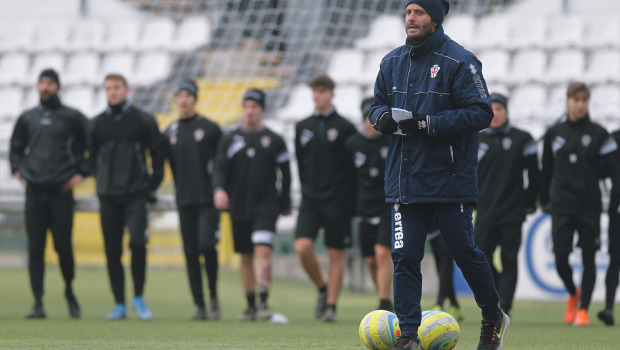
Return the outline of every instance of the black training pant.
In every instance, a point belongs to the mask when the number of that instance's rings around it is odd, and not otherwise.
[[[457,307],[459,306],[456,297],[453,280],[454,261],[447,249],[443,236],[440,234],[429,240],[435,260],[437,270],[439,277],[439,290],[436,305],[443,306],[445,298],[449,298],[451,305]]]
[[[217,295],[216,283],[218,270],[218,258],[215,246],[218,240],[219,230],[220,212],[212,206],[182,206],[178,208],[179,214],[181,231],[190,286],[194,300],[195,305],[201,307],[205,306],[202,282],[202,273],[200,263],[200,256],[203,255],[204,259],[210,293],[210,297],[215,298]]]
[[[36,300],[40,302],[44,292],[43,281],[45,264],[44,255],[48,228],[51,230],[55,249],[58,254],[61,271],[67,288],[67,292],[71,292],[71,283],[74,278],[74,259],[72,245],[72,231],[74,208],[74,202],[72,192],[61,193],[60,190],[51,190],[29,185],[26,190],[25,216],[29,257],[28,265],[32,290]]]
[[[148,206],[147,195],[113,198],[100,198],[100,213],[110,282],[116,303],[125,304],[125,296],[124,271],[121,261],[123,249],[123,240],[124,228],[127,227],[130,235],[129,247],[132,253],[131,268],[134,284],[134,290],[135,296],[142,296],[144,287],[146,270],[146,244],[148,240],[147,222]]]
[[[610,260],[605,282],[606,284],[606,309],[613,309],[617,289],[620,279],[620,198],[614,195],[611,199],[610,206],[608,211],[609,215],[608,245],[608,249]]]
[[[511,311],[518,278],[518,255],[521,244],[522,234],[522,223],[517,223],[498,225],[488,225],[477,223],[474,229],[474,236],[475,242],[485,254],[490,265],[493,275],[500,297],[500,307],[506,312]],[[493,255],[497,246],[501,246],[501,259],[503,271],[501,275],[496,269],[493,263]]]

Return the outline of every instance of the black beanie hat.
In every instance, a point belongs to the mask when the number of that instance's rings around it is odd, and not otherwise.
[[[442,25],[445,17],[448,14],[450,6],[449,0],[407,0],[406,7],[413,3],[415,3],[422,7],[429,15],[434,22],[438,25]]]
[[[501,94],[496,93],[492,93],[494,94],[491,94],[491,103],[496,102],[502,104],[507,110],[508,101],[506,97]]]
[[[39,76],[39,80],[43,77],[47,77],[52,79],[53,81],[57,83],[57,84],[60,89],[60,83],[58,74],[55,70],[51,69],[46,69],[42,71]]]
[[[198,89],[198,88],[194,81],[190,80],[186,81],[184,81],[179,84],[175,90],[175,95],[179,93],[182,89],[187,91],[197,99]]]
[[[265,93],[261,90],[257,89],[252,89],[247,91],[243,99],[243,103],[244,102],[248,100],[252,100],[256,102],[260,105],[263,110],[265,109],[265,103],[266,97]]]
[[[364,120],[369,116],[372,105],[374,102],[374,97],[371,97],[367,98],[362,101],[361,108],[363,120]]]

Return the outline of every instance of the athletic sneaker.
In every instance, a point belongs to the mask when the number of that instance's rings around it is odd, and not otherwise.
[[[336,313],[334,309],[330,307],[328,307],[325,311],[323,315],[323,322],[337,322],[337,318]]]
[[[128,317],[126,308],[124,304],[117,304],[112,312],[105,317],[106,320],[118,320],[125,319]]]
[[[152,320],[153,316],[142,296],[136,296],[133,300],[132,305],[139,319],[144,320]]]
[[[510,318],[502,310],[502,319],[498,320],[499,321],[482,320],[482,324],[481,331],[480,340],[477,350],[501,350],[503,347],[503,340],[505,335],[507,331],[510,326]]]
[[[70,317],[76,319],[80,318],[81,316],[81,309],[74,295],[72,294],[71,294],[66,296],[68,304],[69,312]]]
[[[46,318],[46,314],[42,305],[35,305],[31,311],[26,315],[26,318],[31,319],[41,319]]]
[[[327,291],[323,292],[319,291],[317,303],[315,311],[315,317],[318,319],[322,318],[327,308]]]
[[[216,320],[220,319],[221,315],[221,310],[219,302],[217,298],[212,297],[210,300],[210,319],[215,320]]]
[[[195,314],[194,315],[191,319],[192,320],[207,320],[208,318],[208,316],[206,310],[204,306],[200,307],[198,307]]]
[[[272,316],[272,312],[270,308],[265,304],[260,304],[257,310],[256,315],[256,319],[260,321],[268,321],[270,320]]]
[[[243,322],[255,321],[257,312],[256,307],[252,307],[248,306],[248,307],[244,312],[244,313],[237,318],[238,321]]]
[[[449,313],[457,322],[459,322],[463,321],[465,317],[464,314],[464,313],[460,307],[455,306],[451,306]]]
[[[577,312],[574,324],[576,326],[590,326],[590,323],[588,315],[586,309],[581,309]]]
[[[601,311],[600,311],[597,316],[602,321],[607,325],[609,326],[613,326],[615,322],[614,323],[613,310],[611,309],[606,309]]]
[[[421,350],[421,348],[417,335],[412,335],[408,333],[403,333],[397,340],[395,345],[392,349],[403,350]]]
[[[574,323],[577,311],[577,306],[580,296],[580,289],[576,289],[576,291],[575,295],[571,295],[568,300],[567,303],[567,307],[565,311],[564,319],[566,324],[572,324]]]
[[[389,299],[387,300],[380,300],[380,302],[377,310],[383,310],[391,312],[395,312],[394,311],[393,303]]]

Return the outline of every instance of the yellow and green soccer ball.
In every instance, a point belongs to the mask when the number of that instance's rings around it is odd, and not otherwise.
[[[422,349],[425,350],[451,350],[457,346],[460,334],[460,329],[456,320],[449,314],[445,312],[435,311],[424,311],[422,314],[422,319],[421,324],[418,330],[418,335]]]
[[[392,349],[401,333],[400,330],[398,318],[395,314],[384,310],[377,310],[371,312],[364,317],[360,325],[359,330],[360,338],[365,346],[371,350],[383,350]]]

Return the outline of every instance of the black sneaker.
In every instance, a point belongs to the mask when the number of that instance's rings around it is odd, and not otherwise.
[[[510,326],[510,318],[502,311],[502,319],[497,321],[482,320],[482,324],[481,331],[480,340],[477,350],[501,350],[503,347],[503,340],[505,335],[507,331]]]
[[[196,313],[192,316],[191,320],[199,321],[200,320],[206,320],[208,319],[208,315],[205,307],[203,306],[197,308]]]
[[[74,295],[72,294],[66,296],[69,310],[69,314],[71,318],[78,319],[81,317],[81,309]]]
[[[221,310],[219,302],[217,298],[215,297],[211,297],[210,302],[210,319],[215,320],[216,320],[220,319],[221,315]]]
[[[615,324],[613,314],[613,310],[611,309],[606,309],[601,311],[600,311],[597,316],[602,321],[607,325],[609,326],[613,326]]]
[[[318,294],[318,298],[316,307],[315,312],[315,316],[317,319],[321,319],[324,315],[325,312],[327,308],[327,291],[323,292],[321,290]]]
[[[380,300],[379,306],[378,306],[377,310],[386,310],[384,311],[394,312],[394,308],[392,302],[389,300]]]
[[[31,319],[41,319],[46,318],[46,314],[44,310],[42,305],[35,305],[31,311],[26,315],[26,318]]]
[[[256,319],[256,315],[257,311],[256,307],[248,307],[244,312],[244,313],[237,318],[238,321],[243,322],[255,321]]]
[[[412,335],[408,333],[403,333],[397,341],[393,349],[402,350],[421,350],[421,348],[417,335]]]

